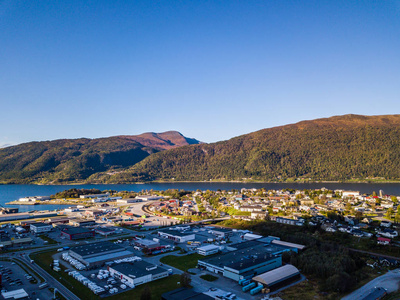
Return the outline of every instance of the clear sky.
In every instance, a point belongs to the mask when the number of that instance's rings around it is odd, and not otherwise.
[[[351,113],[371,115],[400,113],[400,1],[301,0],[223,1],[116,1],[66,1],[62,0],[36,1],[0,0],[0,145],[61,138],[96,137],[176,130],[187,136],[207,142],[222,140],[261,129],[311,119]]]

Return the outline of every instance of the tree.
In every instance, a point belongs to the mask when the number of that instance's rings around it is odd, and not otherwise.
[[[180,282],[183,287],[190,287],[191,281],[191,277],[189,273],[185,272],[182,274],[181,274],[180,278]]]
[[[151,291],[149,287],[147,285],[143,290],[140,297],[140,300],[151,300],[152,298]]]
[[[390,207],[387,211],[386,216],[386,218],[391,219],[391,217],[393,213],[393,209],[391,208]]]

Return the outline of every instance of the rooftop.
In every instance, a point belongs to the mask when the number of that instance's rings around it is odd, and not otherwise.
[[[127,276],[134,278],[136,277],[140,277],[151,274],[153,275],[165,272],[167,272],[167,270],[142,260],[140,261],[131,262],[116,264],[109,268],[111,268]]]
[[[112,243],[107,241],[102,241],[104,242],[99,242],[88,244],[81,245],[71,248],[71,252],[72,251],[81,256],[87,256],[100,255],[104,253],[105,252],[112,252],[123,251],[126,249],[125,248],[117,244]]]
[[[191,289],[181,288],[165,293],[162,295],[162,299],[171,300],[210,300],[214,299],[214,298],[204,294],[196,292]]]
[[[162,233],[174,236],[186,236],[194,234],[193,232],[182,231],[174,230],[162,230],[164,231],[159,231],[157,232]]]
[[[265,285],[271,286],[277,283],[292,277],[293,276],[300,274],[299,270],[295,267],[292,265],[288,264],[281,267],[280,267],[268,272],[266,272],[255,277],[253,277],[253,280],[264,284]]]
[[[77,234],[84,233],[92,231],[91,229],[81,228],[83,227],[76,227],[66,226],[62,229],[62,233],[63,232],[70,234]]]
[[[42,223],[43,222],[39,222],[37,223],[29,224],[32,226],[39,227],[43,227],[52,226],[50,224]]]
[[[209,258],[201,259],[200,261],[213,265],[221,267],[228,267],[239,271],[261,263],[267,261],[274,259],[276,256],[271,254],[267,251],[263,245],[259,245],[254,247],[242,249],[215,256]]]

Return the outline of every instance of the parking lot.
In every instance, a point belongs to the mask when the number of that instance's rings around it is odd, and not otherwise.
[[[34,278],[34,274],[27,272],[14,262],[0,261],[0,271],[2,274],[2,283],[1,292],[8,292],[16,290],[23,288],[32,299],[50,299],[52,296],[52,292],[48,288],[40,289],[39,288],[40,283]]]

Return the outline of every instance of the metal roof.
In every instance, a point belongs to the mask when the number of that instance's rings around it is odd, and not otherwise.
[[[297,275],[300,274],[299,270],[295,267],[293,265],[287,264],[287,265],[280,267],[268,272],[259,275],[252,278],[252,280],[256,281],[268,286],[272,286],[273,285],[289,278]]]
[[[93,263],[105,261],[109,261],[132,255],[133,257],[134,253],[128,250],[123,250],[125,251],[115,252],[111,253],[87,258],[84,257],[84,261],[90,264]]]
[[[207,251],[212,250],[219,249],[219,246],[217,246],[212,244],[210,245],[209,245],[197,248],[197,250]]]
[[[155,265],[142,260],[142,261],[129,262],[125,263],[116,264],[116,265],[110,267],[110,269],[113,269],[127,276],[134,278],[145,276],[150,274],[154,275],[166,272],[168,272],[167,270],[161,267],[159,267]]]
[[[25,298],[29,296],[24,289],[20,289],[16,290],[2,293],[3,298],[6,299],[20,299]]]
[[[294,248],[296,248],[300,250],[302,250],[306,247],[304,245],[292,243],[279,240],[273,240],[272,243],[275,244],[284,246]]]
[[[125,250],[125,248],[117,244],[112,243],[107,241],[101,241],[103,242],[98,242],[89,244],[85,244],[78,246],[72,247],[71,250],[77,254],[83,256],[81,257],[100,255],[103,253],[112,252],[119,252]]]

